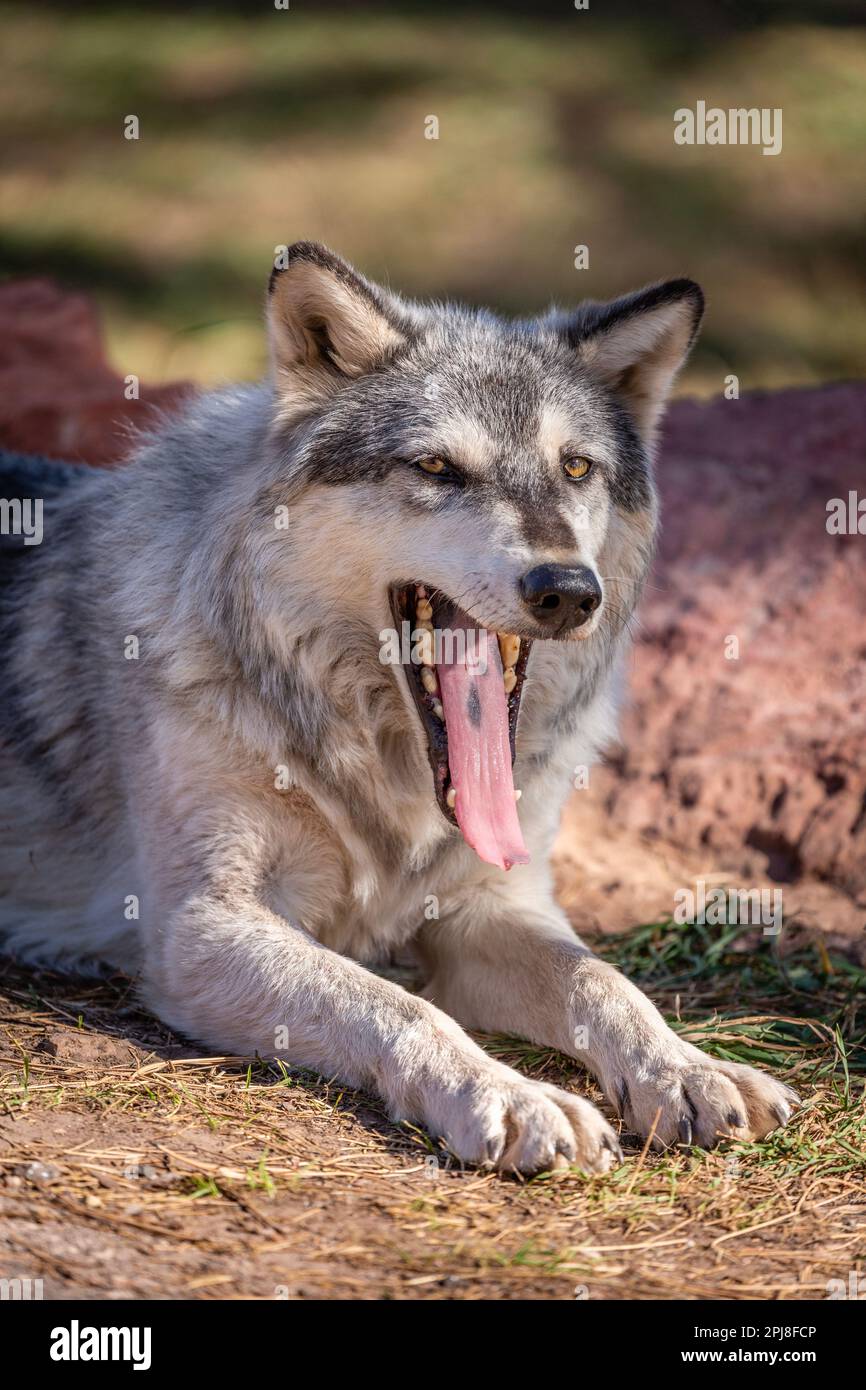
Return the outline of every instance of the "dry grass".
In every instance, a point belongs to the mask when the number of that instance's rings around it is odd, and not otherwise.
[[[653,988],[675,1025],[716,1053],[773,1067],[803,1093],[805,1103],[790,1127],[761,1144],[737,1144],[710,1154],[690,1150],[648,1155],[634,1136],[623,1135],[627,1162],[606,1180],[570,1174],[521,1183],[450,1166],[446,1155],[413,1126],[392,1124],[375,1101],[322,1079],[240,1058],[200,1058],[136,1008],[129,980],[83,981],[24,971],[8,962],[0,975],[0,1275],[43,1277],[46,1297],[363,1298],[823,1299],[829,1282],[866,1269],[866,1121],[861,1074],[866,1068],[863,974],[808,940],[782,960],[771,944],[661,924],[604,946]],[[522,1070],[595,1094],[561,1055],[507,1039],[485,1039],[486,1047]]]

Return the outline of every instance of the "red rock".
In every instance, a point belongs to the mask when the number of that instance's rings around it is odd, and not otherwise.
[[[623,747],[610,767],[593,775],[591,789],[574,797],[557,851],[568,859],[575,836],[604,832],[597,815],[662,856],[688,856],[690,872],[729,873],[734,886],[779,882],[785,885],[785,913],[819,893],[821,924],[862,938],[866,907],[866,535],[831,536],[826,529],[828,501],[856,490],[866,498],[866,385],[848,384],[673,405],[659,465],[663,528],[660,550],[641,610],[642,623],[631,668],[630,699],[622,727]],[[656,895],[651,911],[671,911],[670,884],[689,883],[682,865]],[[739,638],[739,659],[725,659],[726,638]],[[569,899],[579,914],[580,890],[576,880]]]
[[[125,399],[123,378],[106,364],[97,312],[88,297],[64,291],[48,279],[33,279],[0,284],[0,440],[7,449],[97,464],[113,463],[129,449],[131,428],[148,426],[156,409],[170,409],[191,391],[189,384],[155,387],[140,386],[139,400]]]

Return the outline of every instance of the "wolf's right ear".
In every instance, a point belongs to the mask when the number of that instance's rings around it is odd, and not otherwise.
[[[318,243],[300,242],[286,249],[272,272],[268,290],[267,320],[274,376],[283,407],[282,418],[306,411],[339,391],[347,379],[356,378],[374,369],[406,343],[406,337],[384,296],[343,260]]]
[[[619,397],[645,439],[651,443],[675,378],[697,336],[704,309],[704,295],[693,280],[679,279],[655,284],[604,305],[587,301],[565,323],[567,338],[589,371]]]

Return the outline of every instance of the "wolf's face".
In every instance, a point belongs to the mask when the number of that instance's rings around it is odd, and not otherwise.
[[[690,281],[668,282],[607,305],[586,304],[577,313],[506,325],[485,313],[404,303],[360,278],[344,263],[316,245],[299,244],[272,278],[268,313],[279,407],[274,433],[291,432],[305,492],[305,511],[318,597],[385,636],[389,627],[412,643],[407,665],[405,641],[393,648],[427,736],[439,805],[483,858],[507,866],[524,858],[510,769],[521,693],[533,642],[613,641],[634,609],[651,554],[656,512],[651,465],[652,438],[671,383],[696,333],[702,310],[701,291]]]

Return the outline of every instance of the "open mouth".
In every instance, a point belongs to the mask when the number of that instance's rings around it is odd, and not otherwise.
[[[398,631],[410,636],[411,659],[406,663],[407,679],[426,734],[436,796],[442,814],[455,825],[482,860],[506,869],[529,860],[515,807],[521,793],[514,788],[512,769],[520,704],[531,641],[480,627],[451,600],[422,582],[392,587],[389,595]]]

